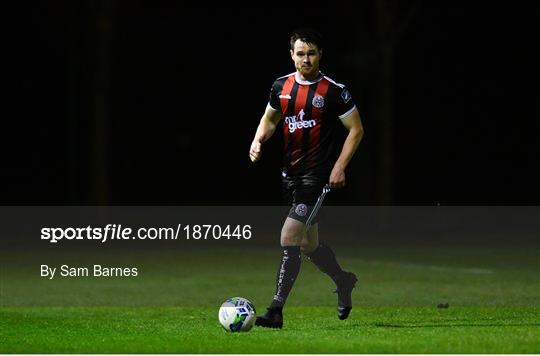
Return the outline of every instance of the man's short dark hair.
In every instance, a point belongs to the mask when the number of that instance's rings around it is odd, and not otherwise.
[[[310,28],[300,28],[292,31],[290,41],[291,50],[294,50],[294,45],[297,40],[301,40],[303,42],[314,45],[321,51],[323,47],[323,41],[322,36],[317,30]]]

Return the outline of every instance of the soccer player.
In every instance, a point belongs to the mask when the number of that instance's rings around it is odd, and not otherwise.
[[[346,183],[345,170],[362,138],[363,129],[359,113],[347,89],[318,70],[322,54],[322,39],[319,33],[312,29],[294,30],[290,38],[290,53],[297,72],[276,79],[271,89],[269,102],[257,128],[249,153],[250,159],[254,162],[260,160],[264,143],[273,135],[280,121],[284,137],[284,155],[282,176],[284,193],[292,206],[281,230],[282,255],[277,274],[275,295],[266,313],[257,317],[255,325],[282,329],[283,321],[282,309],[299,273],[302,253],[336,283],[338,302],[337,312],[340,320],[347,319],[352,308],[351,293],[357,281],[356,274],[342,270],[331,248],[326,244],[319,242],[316,215],[325,195],[332,188],[342,188]],[[334,151],[334,135],[341,124],[349,131],[340,151]]]

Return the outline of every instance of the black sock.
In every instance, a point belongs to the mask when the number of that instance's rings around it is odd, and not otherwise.
[[[323,272],[330,276],[335,283],[339,275],[344,272],[341,268],[332,249],[328,246],[326,244],[320,243],[318,247],[311,253],[306,256]]]
[[[287,246],[283,248],[281,261],[278,267],[276,281],[276,292],[270,307],[273,308],[282,308],[285,303],[287,298],[300,271],[301,260],[300,247],[298,246]]]

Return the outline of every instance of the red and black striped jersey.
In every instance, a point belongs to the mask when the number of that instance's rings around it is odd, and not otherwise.
[[[269,105],[273,110],[280,111],[282,116],[282,129],[284,137],[284,146],[283,169],[284,175],[293,177],[311,174],[320,176],[329,175],[333,165],[334,145],[336,129],[341,125],[340,120],[348,115],[356,108],[349,92],[344,85],[337,83],[321,73],[314,81],[306,81],[301,79],[297,72],[279,78],[274,82],[270,94]]]

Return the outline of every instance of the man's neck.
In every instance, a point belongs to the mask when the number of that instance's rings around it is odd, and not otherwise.
[[[300,72],[297,71],[295,75],[296,81],[301,84],[309,84],[314,83],[318,81],[322,78],[322,74],[320,71],[312,78],[307,78],[301,75]]]

